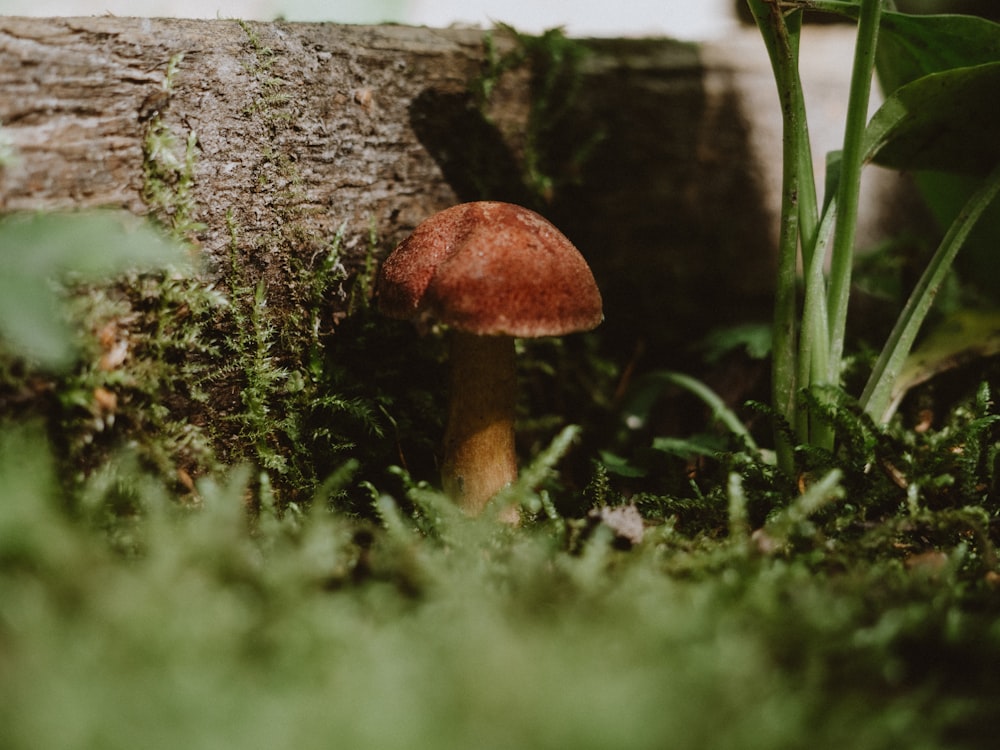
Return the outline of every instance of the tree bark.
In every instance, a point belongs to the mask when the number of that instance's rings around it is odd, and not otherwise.
[[[475,73],[483,42],[479,33],[443,33],[392,26],[378,28],[100,17],[71,19],[0,19],[0,121],[20,156],[18,166],[6,170],[0,183],[0,208],[7,211],[119,206],[141,215],[149,210],[143,198],[146,124],[158,109],[180,148],[192,134],[197,142],[194,172],[194,218],[206,226],[196,234],[206,253],[220,260],[228,254],[233,223],[245,238],[272,238],[282,224],[296,223],[299,237],[330,239],[345,220],[350,238],[366,237],[372,218],[380,235],[392,238],[454,198],[434,162],[411,133],[407,105],[423,89],[461,90]],[[170,60],[178,61],[168,96],[162,89]]]

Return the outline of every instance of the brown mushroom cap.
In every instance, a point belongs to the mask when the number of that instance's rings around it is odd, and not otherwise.
[[[475,202],[456,205],[425,220],[389,255],[381,269],[378,289],[380,310],[387,316],[406,319],[428,316],[460,330],[479,335],[506,335],[520,337],[552,336],[593,329],[603,318],[601,296],[587,263],[571,242],[541,215],[519,206],[500,202]]]

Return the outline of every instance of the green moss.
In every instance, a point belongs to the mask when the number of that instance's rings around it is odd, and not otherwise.
[[[328,237],[315,228],[327,222],[304,207],[302,180],[294,159],[282,148],[282,134],[293,125],[276,54],[262,42],[253,23],[238,22],[246,36],[244,65],[252,98],[244,110],[265,133],[255,169],[259,186],[273,196],[271,229],[245,231],[239,207],[234,206],[227,215],[229,241],[225,280],[230,303],[218,325],[226,334],[219,339],[221,366],[211,379],[212,417],[223,458],[228,463],[248,463],[255,467],[255,501],[274,503],[278,508],[333,503],[351,514],[373,516],[370,485],[400,487],[393,465],[411,466],[419,476],[435,476],[433,449],[440,433],[440,414],[444,412],[440,338],[422,342],[407,325],[382,318],[370,305],[380,247],[374,221],[363,244],[364,258],[351,264],[345,256],[346,223]],[[347,465],[353,467],[354,481],[332,491],[329,478],[341,475]]]
[[[223,301],[211,288],[191,277],[181,246],[165,241],[162,233],[115,214],[103,213],[10,218],[1,230],[17,251],[9,260],[9,272],[17,285],[2,292],[10,304],[24,294],[36,304],[8,306],[0,312],[0,329],[9,330],[10,317],[31,334],[32,346],[24,346],[18,336],[5,337],[0,346],[0,408],[7,417],[43,419],[54,437],[67,483],[84,481],[119,451],[126,451],[148,471],[171,484],[190,489],[191,475],[213,464],[211,440],[189,405],[208,398],[203,386],[209,362],[217,356],[209,323]],[[42,252],[47,261],[36,262]]]
[[[501,25],[498,29],[514,38],[515,44],[508,52],[499,53],[492,32],[488,32],[483,39],[485,55],[482,71],[470,84],[470,90],[481,113],[489,120],[490,102],[497,88],[507,74],[526,69],[530,74],[530,109],[524,133],[522,172],[524,183],[535,200],[543,204],[550,203],[561,188],[578,183],[583,164],[593,149],[604,137],[600,131],[579,142],[568,143],[564,133],[573,131],[566,126],[577,101],[582,81],[581,65],[588,53],[585,45],[566,36],[562,29],[550,29],[537,36],[522,34],[509,26]]]
[[[364,406],[338,398],[334,392],[324,392],[323,350],[327,339],[322,331],[328,300],[342,295],[347,273],[339,258],[343,232],[333,238],[325,253],[298,269],[298,286],[305,303],[294,316],[274,316],[268,308],[267,285],[263,279],[251,280],[238,259],[239,236],[230,215],[231,247],[230,281],[233,303],[229,310],[231,327],[236,334],[228,341],[227,373],[237,381],[241,406],[229,419],[235,421],[243,450],[233,452],[233,458],[250,459],[263,470],[282,480],[284,489],[299,497],[305,492],[307,500],[323,478],[317,475],[318,466],[332,458],[318,450],[321,434],[330,438],[326,448],[335,452],[351,446],[331,428],[307,433],[306,425],[312,423],[320,410],[351,412],[351,417],[365,417]]]
[[[251,477],[239,469],[199,483],[199,504],[181,509],[160,505],[153,487],[134,482],[128,492],[133,514],[112,541],[100,507],[62,495],[43,434],[8,428],[0,434],[0,485],[15,491],[0,507],[0,714],[7,747],[230,746],[328,747],[331,740],[355,748],[572,747],[576,748],[723,747],[815,748],[990,747],[1000,664],[996,596],[963,561],[970,555],[960,544],[946,551],[936,568],[919,569],[890,558],[855,556],[847,567],[823,569],[811,559],[837,555],[828,544],[782,556],[759,554],[749,546],[684,537],[667,526],[649,529],[641,546],[622,552],[602,526],[569,551],[559,518],[512,529],[462,518],[444,499],[419,485],[412,486],[413,516],[376,492],[382,528],[354,524],[321,509],[272,515],[266,508],[250,534],[241,508]],[[552,468],[532,467],[534,481]],[[542,501],[525,483],[525,499]]]
[[[153,213],[178,239],[189,239],[205,226],[196,220],[197,207],[193,194],[197,147],[197,134],[192,130],[183,140],[183,147],[178,146],[178,137],[162,118],[162,112],[168,107],[178,69],[185,53],[177,53],[169,60],[160,89],[151,96],[146,106],[143,142],[143,176],[142,197]]]
[[[159,476],[190,490],[190,477],[215,466],[211,433],[193,416],[209,397],[206,385],[219,354],[210,323],[225,305],[224,299],[200,281],[179,275],[133,276],[120,286],[78,289],[71,301],[78,320],[85,321],[93,336],[76,369],[55,386],[60,402],[59,432],[69,462],[87,475],[117,451],[126,448]]]
[[[246,45],[251,57],[243,64],[249,76],[257,82],[262,93],[244,108],[244,114],[257,115],[270,125],[289,121],[291,114],[284,109],[290,99],[284,89],[286,82],[278,76],[272,74],[272,70],[276,57],[274,51],[269,47],[263,44],[253,25],[243,20],[237,20],[238,25],[245,32],[247,39]]]

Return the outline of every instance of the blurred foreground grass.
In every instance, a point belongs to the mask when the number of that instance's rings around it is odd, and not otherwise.
[[[104,216],[12,219],[0,226],[0,244],[12,252],[0,306],[0,335],[15,351],[7,358],[0,425],[0,750],[310,748],[441,750],[452,748],[994,748],[1000,642],[996,525],[998,449],[989,387],[937,434],[877,435],[856,420],[846,422],[843,456],[808,456],[802,496],[754,451],[718,454],[716,467],[694,482],[685,470],[684,494],[629,494],[647,515],[643,541],[627,550],[609,526],[555,510],[626,502],[603,470],[587,489],[557,481],[553,470],[578,431],[568,427],[522,471],[514,493],[533,511],[520,528],[462,517],[451,504],[385,461],[378,439],[338,440],[307,478],[326,477],[283,499],[254,459],[208,460],[185,481],[161,444],[188,446],[190,420],[144,417],[196,380],[184,363],[194,352],[216,367],[221,358],[183,285],[152,284],[147,315],[108,314],[132,322],[128,365],[85,365],[87,324],[73,315],[50,275],[97,281],[134,264],[156,267],[184,259],[152,233]],[[267,324],[246,342],[244,391],[256,380],[259,419],[234,442],[254,445],[249,433],[283,459],[294,435],[299,456],[316,460],[313,429],[333,429],[346,382],[315,376],[312,396],[300,386],[291,394],[306,405],[290,416],[270,391],[293,379],[270,361]],[[102,388],[120,390],[122,402],[97,424],[91,401]],[[378,359],[366,346],[395,347],[373,335],[353,338],[343,331],[365,365]],[[332,252],[309,289],[338,284]],[[71,455],[76,444],[96,448],[85,467]],[[65,379],[35,376],[30,360]],[[337,504],[350,489],[352,514]],[[141,339],[140,318],[156,333]]]
[[[263,514],[251,525],[243,505],[248,471],[200,483],[197,504],[180,506],[122,457],[111,463],[81,493],[63,490],[41,430],[7,425],[0,438],[0,745],[4,748],[489,748],[891,748],[988,747],[996,714],[1000,640],[996,601],[986,584],[958,579],[962,550],[927,571],[884,558],[838,568],[808,555],[767,557],[735,542],[682,539],[666,526],[649,529],[641,546],[623,552],[603,525],[569,552],[563,523],[548,521],[513,530],[487,520],[469,521],[425,497],[422,530],[381,497],[384,528],[366,527],[321,510]]]

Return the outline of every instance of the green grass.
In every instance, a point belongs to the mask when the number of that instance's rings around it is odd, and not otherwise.
[[[998,691],[991,678],[1000,663],[997,599],[975,559],[981,550],[961,533],[921,564],[907,564],[890,544],[849,544],[850,534],[824,540],[808,520],[810,499],[764,528],[780,552],[762,553],[762,536],[724,539],[681,535],[670,522],[650,527],[641,546],[622,551],[603,525],[588,533],[579,523],[557,518],[511,529],[487,519],[467,520],[426,487],[414,487],[415,516],[402,515],[391,498],[373,496],[383,519],[380,527],[355,523],[317,506],[310,511],[264,509],[253,524],[243,510],[250,473],[242,468],[201,482],[196,499],[181,505],[123,455],[71,493],[62,488],[41,430],[5,425],[0,444],[0,718],[6,748],[224,747],[479,748],[986,747]]]

